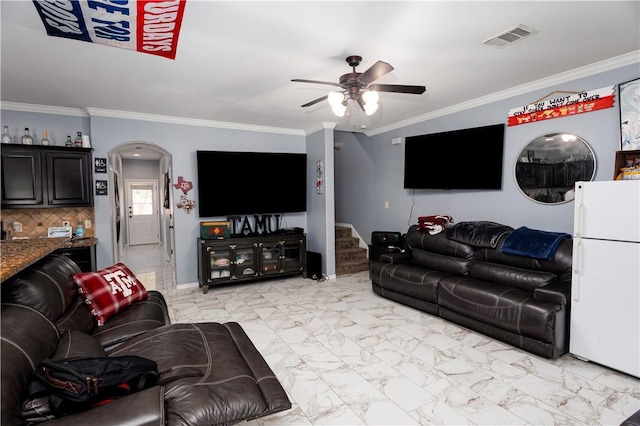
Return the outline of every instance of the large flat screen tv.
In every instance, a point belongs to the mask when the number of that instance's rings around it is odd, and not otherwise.
[[[504,124],[499,124],[480,127],[415,136],[405,137],[404,189],[475,189],[494,190],[501,189],[503,164]]]
[[[292,153],[213,151],[197,151],[198,187],[198,209],[200,217],[211,217],[235,215],[264,214],[274,214],[306,211],[306,178],[307,164],[306,154]]]

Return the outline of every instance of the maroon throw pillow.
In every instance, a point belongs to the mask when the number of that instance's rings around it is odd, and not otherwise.
[[[145,288],[128,267],[122,263],[118,263],[112,266],[96,272],[77,273],[72,276],[79,289],[79,293],[89,307],[99,326],[103,326],[106,320],[133,303],[147,298],[148,294]]]

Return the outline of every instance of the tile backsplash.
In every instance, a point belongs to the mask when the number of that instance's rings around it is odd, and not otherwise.
[[[3,223],[3,230],[8,232],[8,238],[19,237],[27,237],[31,238],[46,237],[49,227],[59,227],[63,225],[63,221],[68,221],[74,232],[77,225],[80,221],[84,225],[86,219],[91,220],[91,228],[85,228],[85,237],[94,237],[95,216],[93,207],[62,207],[60,208],[24,209],[2,209],[1,214],[1,219]],[[13,225],[14,221],[22,224],[22,232],[15,232]]]

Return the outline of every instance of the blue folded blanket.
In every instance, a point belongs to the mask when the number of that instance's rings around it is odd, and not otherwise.
[[[571,238],[571,235],[566,233],[560,233],[529,229],[523,226],[512,232],[505,240],[503,245],[500,249],[502,253],[512,254],[550,261],[553,260],[556,251],[561,241],[566,238]]]

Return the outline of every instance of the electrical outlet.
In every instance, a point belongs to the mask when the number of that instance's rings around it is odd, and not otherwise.
[[[15,232],[23,232],[23,226],[21,222],[14,221],[12,225]]]
[[[85,229],[90,229],[92,226],[92,221],[90,219],[86,219],[85,221],[84,219],[84,225]]]
[[[63,220],[62,225],[64,227],[70,227],[70,222],[67,220]]]

